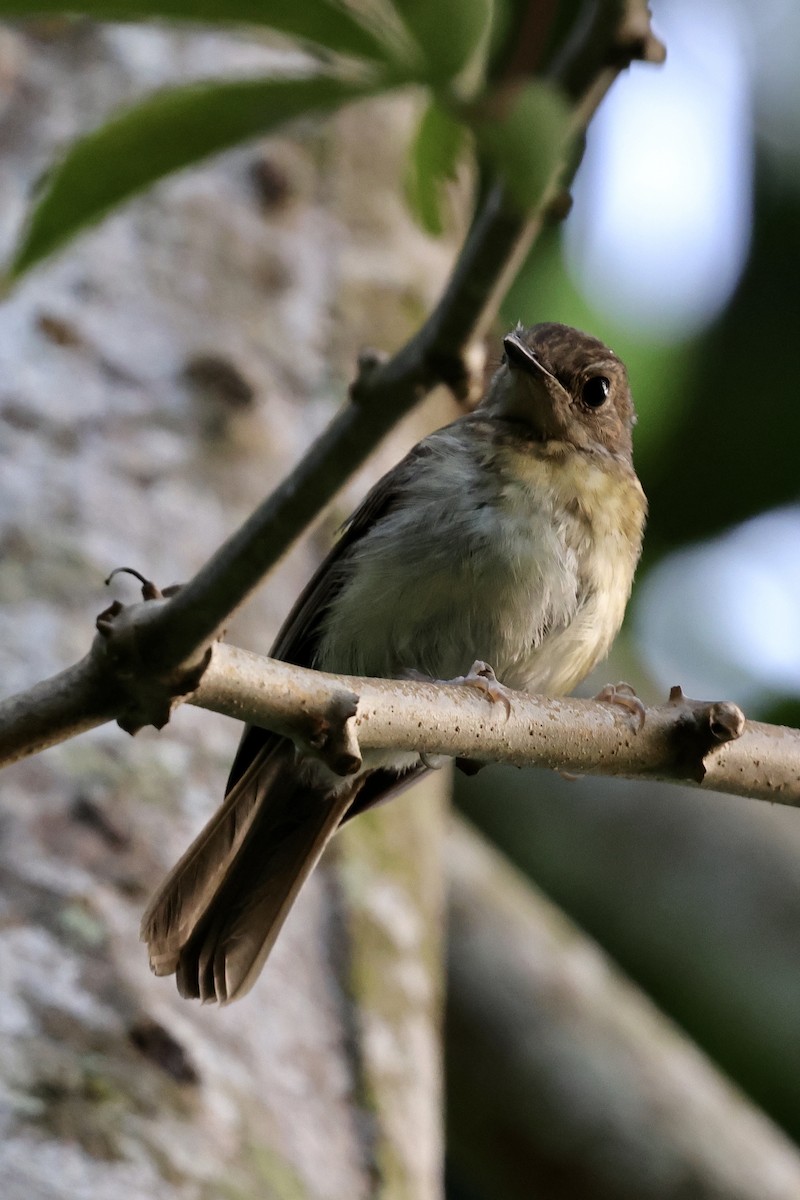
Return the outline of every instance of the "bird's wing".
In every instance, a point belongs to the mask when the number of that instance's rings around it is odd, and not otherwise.
[[[397,504],[402,495],[404,484],[417,462],[429,452],[425,441],[415,446],[405,458],[376,483],[342,528],[341,535],[300,595],[280,630],[270,652],[271,657],[300,666],[314,666],[323,619],[344,581],[343,572],[339,569],[360,539]],[[254,726],[248,726],[244,732],[226,785],[229,792],[250,768],[256,758],[262,759],[272,745],[282,740],[279,736]]]
[[[245,992],[253,982],[300,888],[363,785],[364,775],[332,799],[296,779],[293,745],[277,734],[250,726],[244,733],[230,774],[224,802],[167,877],[149,905],[142,920],[141,937],[148,945],[152,969],[159,976],[177,972],[180,991],[186,995],[225,1001]],[[373,488],[345,526],[343,534],[299,598],[277,638],[272,655],[299,665],[313,664],[323,615],[342,583],[341,563],[361,536],[397,502],[407,473],[424,447],[417,447]],[[386,771],[385,787],[376,787],[377,780],[369,780],[376,803],[398,778]]]

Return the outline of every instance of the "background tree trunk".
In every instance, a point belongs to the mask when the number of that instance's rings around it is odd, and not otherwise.
[[[138,937],[138,919],[149,892],[218,802],[239,732],[229,721],[185,708],[161,735],[146,730],[133,743],[111,726],[11,769],[4,776],[0,884],[0,1070],[4,1135],[0,1156],[0,1191],[5,1197],[138,1196],[435,1197],[440,1193],[440,952],[442,776],[348,829],[302,896],[254,993],[229,1010],[201,1009],[179,999],[171,981],[151,978]],[[5,305],[0,328],[0,508],[3,558],[0,654],[5,690],[15,690],[65,665],[88,647],[94,615],[110,602],[101,580],[115,566],[131,564],[162,585],[185,578],[283,474],[343,399],[357,351],[365,340],[390,350],[405,339],[440,287],[452,250],[417,233],[397,196],[411,107],[394,103],[352,110],[291,140],[270,140],[176,178],[128,207],[25,283]],[[234,37],[54,21],[0,31],[2,189],[0,217],[8,246],[34,181],[58,145],[137,93],[176,79],[283,67],[298,55]],[[235,640],[263,651],[365,479],[359,477],[347,498],[285,562],[263,594],[236,621]],[[449,401],[439,397],[408,420],[367,471],[376,477],[417,438],[450,415]],[[113,593],[131,599],[133,584],[119,577]]]

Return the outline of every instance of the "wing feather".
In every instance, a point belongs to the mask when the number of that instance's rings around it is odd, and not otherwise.
[[[179,991],[186,996],[226,1002],[244,994],[253,984],[301,887],[368,779],[370,805],[384,798],[398,785],[398,776],[388,771],[375,772],[374,782],[365,774],[337,793],[300,782],[292,743],[278,735],[255,727],[246,728],[230,773],[224,802],[167,877],[143,916],[141,935],[148,945],[152,970],[160,975],[176,972]],[[323,619],[345,576],[347,557],[362,536],[400,500],[404,484],[418,457],[427,452],[423,442],[373,488],[345,526],[341,537],[307,585],[280,631],[271,652],[274,657],[300,665],[313,665]]]

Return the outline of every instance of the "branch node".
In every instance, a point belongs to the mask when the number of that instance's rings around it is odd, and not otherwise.
[[[665,44],[652,32],[649,14],[646,7],[638,8],[631,12],[619,30],[613,61],[614,65],[626,67],[636,60],[656,65],[662,65],[666,60],[667,53]]]
[[[196,691],[211,659],[212,651],[209,647],[197,664],[166,676],[147,678],[143,676],[127,677],[129,700],[127,707],[117,718],[117,723],[122,730],[133,736],[143,727],[151,725],[158,730],[162,729],[169,721],[173,711]],[[135,688],[131,686],[130,678],[135,678]]]
[[[717,742],[722,744],[735,740],[741,736],[744,731],[746,720],[744,713],[737,705],[731,702],[721,701],[711,705],[709,711],[709,724],[710,732]]]
[[[364,348],[359,354],[357,360],[357,373],[349,388],[349,397],[352,403],[358,405],[364,402],[369,396],[377,373],[384,367],[388,360],[388,355],[384,352],[374,348]]]
[[[143,600],[163,599],[166,593],[161,591],[161,589],[153,582],[144,577],[137,569],[128,567],[119,567],[114,569],[104,581],[105,586],[109,586],[114,577],[120,573],[125,573],[130,575],[139,580],[142,585],[142,596]]]
[[[124,605],[116,599],[113,603],[100,613],[96,619],[95,625],[98,632],[103,638],[109,638],[112,634],[115,618],[122,612]]]
[[[143,580],[142,592],[151,594],[143,602],[127,606],[116,600],[97,617],[96,624],[99,636],[95,644],[95,654],[101,654],[105,666],[125,697],[123,708],[116,718],[119,728],[132,735],[148,724],[160,729],[167,724],[174,709],[196,691],[211,659],[211,648],[207,647],[195,658],[169,670],[160,670],[158,662],[150,663],[142,653],[139,635],[145,625],[168,601],[163,593],[147,580]],[[118,568],[141,578],[139,573],[127,568]]]
[[[571,211],[574,203],[572,192],[567,188],[560,188],[551,199],[544,214],[544,219],[548,222],[554,224],[558,224],[564,221]]]
[[[324,714],[313,714],[308,718],[307,727],[304,732],[305,740],[319,758],[335,773],[343,777],[357,772],[362,764],[362,757],[353,720],[358,710],[359,698],[355,693],[341,688],[329,701]]]
[[[728,701],[696,701],[686,697],[679,685],[670,689],[668,705],[683,710],[673,730],[676,760],[696,782],[701,784],[706,774],[705,760],[714,749],[741,736],[745,729],[746,721],[744,714],[738,706]]]
[[[142,600],[167,600],[172,596],[177,595],[185,584],[179,583],[170,583],[168,588],[159,588],[158,584],[146,579],[141,571],[137,571],[136,566],[116,566],[105,582],[107,588],[115,575],[130,575],[142,585]]]

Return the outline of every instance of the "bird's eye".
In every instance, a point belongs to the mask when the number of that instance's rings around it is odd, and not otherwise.
[[[591,409],[598,409],[604,405],[610,393],[610,382],[608,378],[601,375],[589,377],[583,387],[581,397],[583,403]]]

